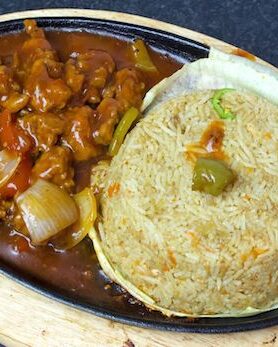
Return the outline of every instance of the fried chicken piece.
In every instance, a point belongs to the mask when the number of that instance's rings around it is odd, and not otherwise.
[[[70,150],[66,148],[58,146],[51,147],[49,151],[43,153],[36,163],[32,170],[32,182],[39,178],[45,179],[57,185],[63,189],[70,191],[74,185],[73,176],[74,178],[74,170],[72,166],[72,154]]]
[[[93,134],[93,124],[95,117],[95,112],[88,106],[84,106],[80,107],[75,107],[71,109],[66,112],[65,117],[66,123],[64,133],[62,138],[65,144],[72,150],[75,160],[80,161],[87,160],[100,154],[100,148],[94,142],[92,132]]]
[[[57,143],[59,136],[63,133],[65,122],[63,118],[55,114],[51,113],[29,113],[24,116],[18,120],[21,127],[27,131],[31,135],[34,140],[35,144],[35,152],[44,151],[48,150]]]

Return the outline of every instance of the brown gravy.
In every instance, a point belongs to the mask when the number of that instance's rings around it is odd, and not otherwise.
[[[42,283],[89,303],[98,303],[103,307],[112,305],[115,309],[120,308],[122,312],[131,310],[124,307],[122,301],[118,300],[118,295],[122,293],[119,287],[113,287],[103,273],[100,268],[90,240],[86,239],[71,250],[59,253],[49,246],[34,247],[22,236],[15,231],[0,223],[0,267],[2,262],[27,274]],[[131,58],[129,54],[128,42],[113,38],[100,36],[81,32],[68,33],[64,32],[48,32],[47,37],[58,53],[61,60],[65,61],[72,54],[90,49],[103,50],[111,54],[119,68],[131,65]],[[148,89],[165,77],[169,76],[179,68],[181,64],[157,52],[151,51],[150,55],[160,73],[156,75],[146,75],[146,81]],[[26,37],[25,33],[0,37],[1,57],[2,61],[8,61],[13,52],[18,49]],[[87,163],[80,163],[76,169],[76,179],[78,190],[89,184],[91,162]]]

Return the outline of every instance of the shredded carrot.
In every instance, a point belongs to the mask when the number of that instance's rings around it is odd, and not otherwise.
[[[254,247],[251,252],[253,257],[256,258],[260,255],[267,252],[267,249],[265,249]]]
[[[245,262],[249,257],[253,257],[255,259],[260,255],[266,253],[267,251],[267,249],[257,248],[258,247],[253,247],[251,251],[246,254],[243,254],[241,257],[242,261]]]
[[[252,199],[250,195],[246,194],[243,195],[243,199],[244,199],[248,201],[250,201]]]
[[[119,192],[120,186],[120,184],[119,183],[115,183],[111,185],[110,185],[108,189],[108,196],[111,198],[112,197]]]
[[[272,134],[270,132],[266,132],[265,134],[264,132],[264,139],[268,140],[272,139]]]
[[[192,231],[188,231],[187,234],[191,236],[192,240],[192,247],[197,247],[199,245],[200,241],[199,237]]]
[[[174,254],[172,250],[170,249],[168,249],[167,252],[169,259],[174,266],[178,265],[177,264],[177,262]]]

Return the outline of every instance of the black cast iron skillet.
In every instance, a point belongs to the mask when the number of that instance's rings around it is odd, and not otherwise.
[[[69,292],[63,291],[20,271],[20,269],[13,267],[5,263],[0,258],[0,272],[14,280],[42,294],[71,306],[88,312],[101,317],[140,327],[180,332],[211,333],[222,333],[235,332],[258,329],[268,327],[278,324],[278,310],[275,310],[254,316],[242,318],[204,318],[193,320],[182,318],[167,318],[156,312],[149,312],[144,306],[127,296],[123,304],[119,306],[115,305],[115,299],[111,295],[111,300],[107,299],[107,293],[103,290],[103,297],[97,296],[96,299],[92,298],[89,301],[81,298]],[[38,24],[47,30],[66,31],[77,31],[84,30],[89,32],[131,39],[135,37],[143,38],[149,44],[154,48],[183,62],[190,61],[194,61],[200,58],[208,57],[209,47],[194,41],[173,34],[136,25],[128,24],[106,20],[75,18],[63,18],[37,18]],[[22,19],[0,23],[0,35],[9,33],[18,32],[23,29]]]

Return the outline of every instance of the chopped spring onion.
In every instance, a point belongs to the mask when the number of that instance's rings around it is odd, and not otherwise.
[[[125,137],[132,124],[136,119],[139,113],[139,112],[136,108],[132,107],[124,114],[124,115],[118,125],[113,135],[113,137],[109,147],[108,154],[112,156],[115,156],[118,152],[121,145],[122,144]]]
[[[138,68],[144,71],[151,72],[156,72],[158,71],[156,67],[152,61],[150,57],[144,42],[143,40],[137,39],[132,45],[132,50],[134,55],[135,65]]]
[[[67,228],[50,241],[53,247],[57,250],[64,250],[69,249],[73,247],[83,240],[93,226],[97,216],[97,206],[95,197],[90,188],[86,188],[74,196],[73,197],[76,203],[79,208],[80,216],[79,220],[71,226]]]
[[[14,174],[21,160],[21,156],[17,154],[14,152],[6,150],[2,150],[1,152],[0,150],[0,188],[4,186]]]
[[[51,237],[75,222],[78,218],[78,210],[75,201],[71,198],[69,194],[54,184],[39,178],[31,187],[17,197],[16,200],[22,214],[23,219],[29,232],[32,243],[36,245],[42,244]]]
[[[219,117],[222,119],[228,119],[232,120],[236,118],[236,116],[231,112],[230,111],[223,108],[220,103],[221,103],[222,96],[227,93],[230,92],[234,91],[234,89],[230,88],[224,88],[215,92],[211,100],[211,102],[215,111],[217,112]]]

